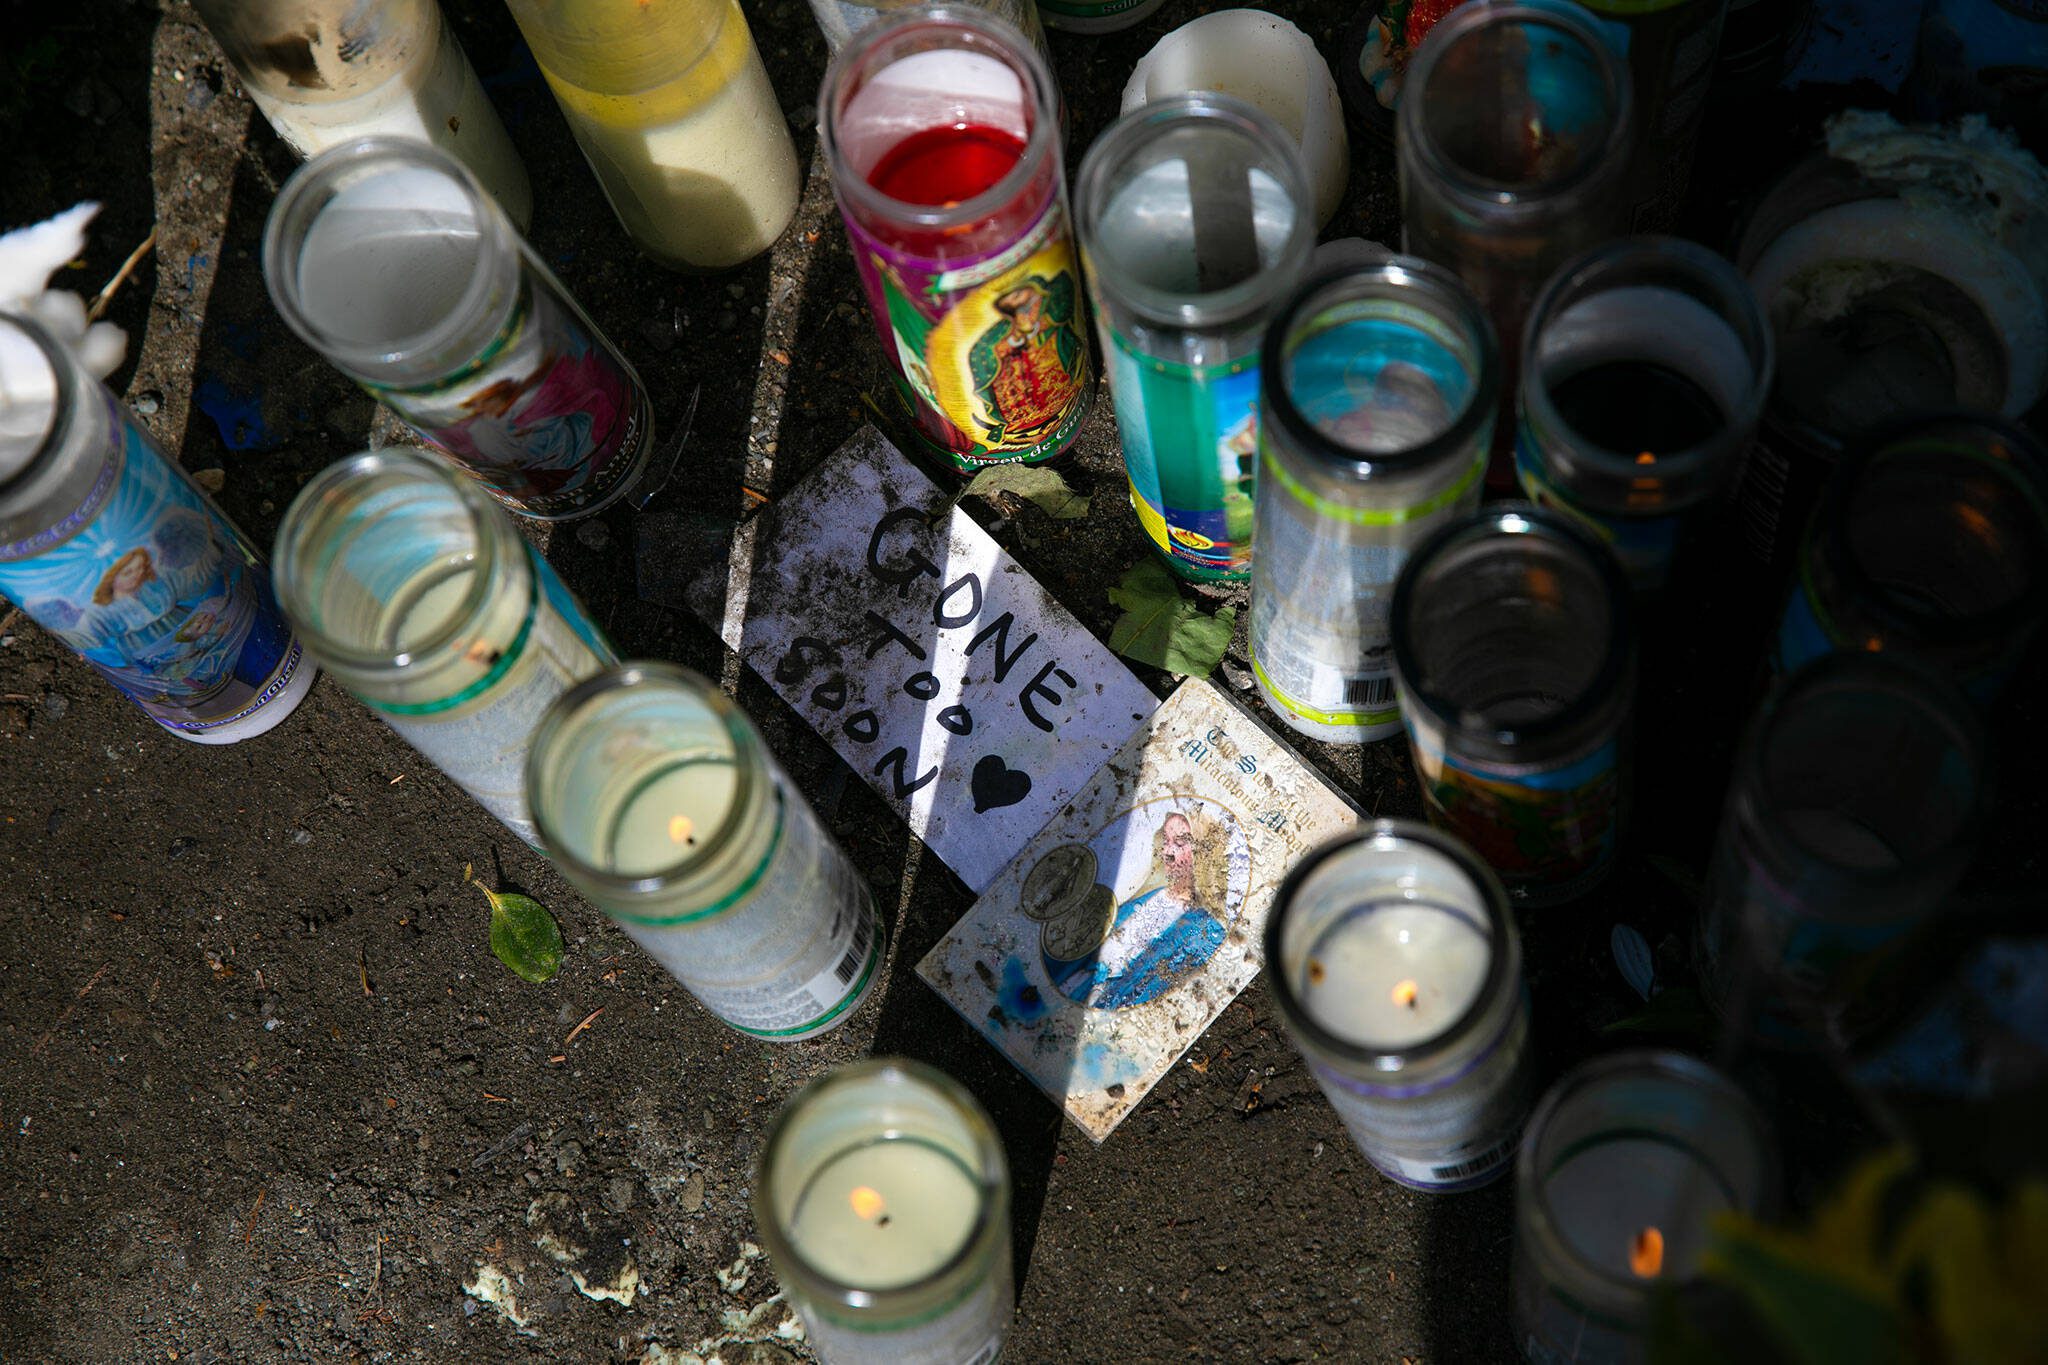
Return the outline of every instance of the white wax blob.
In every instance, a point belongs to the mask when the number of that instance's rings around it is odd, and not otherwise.
[[[16,476],[33,460],[55,423],[57,394],[56,376],[44,352],[19,330],[0,321],[0,484]]]
[[[794,1247],[810,1265],[842,1283],[870,1290],[896,1288],[926,1279],[949,1263],[972,1236],[983,1197],[970,1171],[952,1154],[916,1139],[900,1138],[852,1148],[835,1156],[806,1181],[785,1230]]]
[[[1673,289],[1641,285],[1606,290],[1583,299],[1550,319],[1537,339],[1535,361],[1548,384],[1601,364],[1624,360],[1654,360],[1696,381],[1728,413],[1744,411],[1756,372],[1738,334],[1719,313],[1687,294]]]
[[[1812,853],[1837,866],[1862,871],[1879,871],[1899,867],[1900,859],[1890,846],[1873,831],[1846,815],[1827,809],[1785,811],[1780,817],[1781,824],[1797,843]]]
[[[430,640],[436,640],[447,632],[464,605],[475,580],[474,563],[465,558],[450,563],[435,565],[417,574],[392,596],[376,634],[379,645],[393,654],[409,653]]]
[[[1134,176],[1114,193],[1101,214],[1093,246],[1105,270],[1124,272],[1152,288],[1184,294],[1199,294],[1229,287],[1272,265],[1280,256],[1293,232],[1297,211],[1284,187],[1260,166],[1244,167],[1240,153],[1221,164],[1198,168],[1178,159],[1156,163]],[[1218,225],[1213,215],[1235,213],[1235,220]],[[1237,250],[1220,252],[1212,237]],[[1231,175],[1232,184],[1217,184],[1221,175]]]
[[[739,771],[731,755],[717,755],[681,762],[638,784],[609,823],[610,837],[607,858],[609,870],[621,875],[646,875],[672,868],[694,856],[727,819],[737,795]]]
[[[1731,1207],[1731,1200],[1700,1158],[1675,1142],[1642,1137],[1615,1137],[1575,1151],[1542,1180],[1543,1195],[1563,1239],[1585,1262],[1622,1279],[1643,1279],[1630,1264],[1638,1236],[1653,1228],[1662,1238],[1661,1277],[1682,1280],[1692,1275],[1708,1236],[1712,1215]]]
[[[474,206],[459,184],[428,168],[401,166],[346,184],[321,210],[306,234],[296,267],[300,308],[316,328],[350,345],[401,350],[444,321],[461,300],[480,261],[481,237]]]
[[[1304,1009],[1325,1029],[1351,1043],[1382,1050],[1401,1050],[1440,1036],[1467,1012],[1483,987],[1492,958],[1482,907],[1391,901],[1361,906],[1333,922],[1311,947],[1300,992]]]

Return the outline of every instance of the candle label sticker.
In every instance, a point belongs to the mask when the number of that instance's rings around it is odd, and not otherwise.
[[[587,322],[547,287],[529,287],[498,338],[476,360],[453,376],[427,388],[395,389],[367,383],[362,385],[511,509],[529,516],[554,518],[594,509],[627,484],[643,463],[653,424],[651,401],[630,365]]]
[[[885,943],[864,881],[818,823],[807,802],[789,795],[786,775],[771,765],[778,797],[776,835],[757,874],[728,905],[711,913],[697,912],[672,925],[617,917],[622,928],[684,985],[712,1014],[741,1032],[776,1041],[795,1041],[828,1030],[865,1000],[877,980]]]
[[[576,682],[618,661],[615,653],[547,563],[529,546],[526,551],[533,577],[533,594],[526,619],[512,642],[484,676],[450,696],[422,703],[394,704],[361,697],[396,732],[523,841],[540,847],[525,795],[525,766],[531,735],[551,703]]]
[[[1145,532],[1181,575],[1198,581],[1237,580],[1249,575],[1257,449],[1258,360],[1255,356],[1222,365],[1195,367],[1144,355],[1120,334],[1111,331],[1109,357],[1111,387],[1135,512]]]
[[[118,437],[81,505],[59,523],[14,544],[0,544],[0,592],[82,657],[159,724],[187,734],[206,734],[241,722],[278,697],[308,663],[277,605],[261,556],[176,465],[161,455],[107,394],[109,418]]]
[[[1602,877],[1616,850],[1620,784],[1617,741],[1611,738],[1588,754],[1554,768],[1487,764],[1447,753],[1436,728],[1407,715],[1407,727],[1424,798],[1433,822],[1455,833],[1514,890],[1540,893],[1567,900]]]
[[[1104,1139],[1256,974],[1265,916],[1286,868],[1310,848],[1356,822],[1352,807],[1257,721],[1209,682],[1187,680],[988,885],[978,901],[918,965],[919,974],[1055,1100],[1095,1142]]]
[[[980,891],[1159,704],[1133,674],[946,495],[870,426],[747,525],[753,548],[694,583],[690,598],[734,650],[806,719],[971,888]]]
[[[1630,582],[1639,588],[1652,588],[1663,584],[1679,541],[1685,518],[1675,515],[1648,517],[1611,517],[1586,509],[1558,487],[1550,477],[1539,452],[1541,437],[1532,424],[1525,420],[1520,426],[1514,452],[1518,480],[1526,496],[1536,504],[1570,518],[1612,549]]]
[[[1011,246],[977,260],[938,263],[889,245],[848,217],[855,259],[895,379],[929,443],[961,469],[1050,458],[1062,448],[1086,414],[1093,379],[1090,345],[1083,319],[1079,278],[1064,206],[1054,197],[1029,230]]]

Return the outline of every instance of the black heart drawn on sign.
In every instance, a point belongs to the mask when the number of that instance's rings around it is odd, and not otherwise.
[[[1013,805],[1025,799],[1032,787],[1032,781],[1028,773],[1008,767],[1000,755],[989,754],[979,760],[972,771],[970,787],[976,813],[984,813],[992,809]]]

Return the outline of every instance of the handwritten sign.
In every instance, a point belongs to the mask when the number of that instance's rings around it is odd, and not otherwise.
[[[918,973],[1047,1092],[1094,1141],[1101,1142],[1256,974],[1266,915],[1285,871],[1308,850],[1356,822],[1352,806],[1255,719],[1205,680],[1183,684],[993,882],[918,967]]]
[[[723,594],[725,641],[816,728],[969,886],[979,892],[1159,704],[1152,694],[983,530],[871,427],[866,427],[762,516],[750,573]],[[708,609],[720,602],[723,569],[693,594]]]

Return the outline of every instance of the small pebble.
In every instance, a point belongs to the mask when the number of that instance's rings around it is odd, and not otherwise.
[[[169,847],[168,853],[171,858],[181,858],[197,845],[198,841],[195,836],[179,836],[174,838]]]
[[[310,843],[312,838],[310,831],[301,828],[293,831],[291,839],[294,844],[303,846]]]
[[[607,1209],[613,1212],[623,1212],[631,1206],[635,1191],[635,1182],[631,1176],[616,1176],[607,1180],[604,1188],[603,1201]]]
[[[583,545],[591,550],[601,552],[611,544],[611,533],[603,523],[594,521],[585,521],[576,528],[576,539]]]
[[[223,469],[215,467],[193,471],[193,480],[202,488],[209,492],[220,492],[225,485],[226,475]]]
[[[132,403],[133,410],[138,414],[144,416],[155,415],[162,407],[162,394],[154,389],[147,389],[136,395]]]
[[[679,1194],[679,1203],[685,1213],[695,1213],[701,1209],[705,1201],[705,1182],[701,1173],[694,1173],[688,1179]]]
[[[43,698],[42,706],[46,714],[53,718],[61,718],[68,713],[69,705],[68,699],[59,693],[49,693]]]

